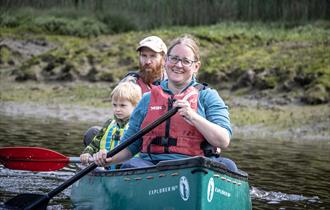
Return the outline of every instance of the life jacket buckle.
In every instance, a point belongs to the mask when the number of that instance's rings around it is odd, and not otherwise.
[[[168,137],[162,137],[161,140],[160,145],[163,146],[168,146],[169,142],[169,141]]]

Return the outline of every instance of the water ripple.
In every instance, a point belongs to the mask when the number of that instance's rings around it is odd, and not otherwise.
[[[308,196],[293,194],[288,194],[280,192],[266,191],[259,189],[256,187],[251,187],[250,192],[252,199],[257,199],[266,201],[269,204],[278,204],[283,201],[288,201],[295,202],[306,201],[312,203],[321,203],[320,198],[317,196],[308,197]]]

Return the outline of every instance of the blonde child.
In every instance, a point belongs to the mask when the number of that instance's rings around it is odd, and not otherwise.
[[[80,156],[80,160],[82,164],[87,164],[92,157],[92,155],[102,149],[106,149],[108,151],[112,150],[115,147],[120,143],[120,139],[124,132],[128,127],[128,122],[131,114],[137,104],[142,96],[141,92],[141,88],[136,84],[130,81],[126,81],[118,84],[111,93],[112,109],[113,109],[114,119],[109,119],[98,133],[93,139],[91,143],[85,148]],[[115,169],[115,166],[112,166],[111,169]]]

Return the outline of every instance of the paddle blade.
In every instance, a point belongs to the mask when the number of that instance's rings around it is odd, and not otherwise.
[[[52,171],[61,169],[69,163],[69,158],[57,152],[48,149],[37,147],[6,147],[4,148],[0,148],[0,161],[6,168],[19,170],[42,171]]]
[[[7,201],[4,206],[7,209],[22,209],[27,210],[25,209],[42,210],[46,210],[49,200],[47,196],[48,195],[34,194],[25,193],[23,194],[17,195],[17,196]],[[28,207],[31,206],[31,208]]]

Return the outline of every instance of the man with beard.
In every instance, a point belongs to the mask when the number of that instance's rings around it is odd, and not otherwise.
[[[131,80],[132,76],[136,82],[142,89],[142,93],[149,92],[154,86],[159,84],[161,80],[163,80],[165,76],[165,72],[163,68],[165,61],[165,56],[167,52],[167,48],[164,42],[159,37],[155,36],[149,36],[139,42],[139,46],[136,48],[139,53],[139,71],[129,72],[122,81]]]
[[[159,85],[162,80],[165,79],[165,70],[164,72],[165,57],[167,52],[167,48],[165,44],[162,39],[157,36],[149,36],[140,41],[138,46],[136,50],[138,51],[139,55],[139,71],[133,71],[128,73],[121,82],[128,81],[135,81],[139,85],[141,89],[143,94],[150,91],[154,86]],[[84,142],[85,148],[93,140],[94,136],[98,134],[101,128],[100,126],[93,126],[87,130],[84,134]]]

